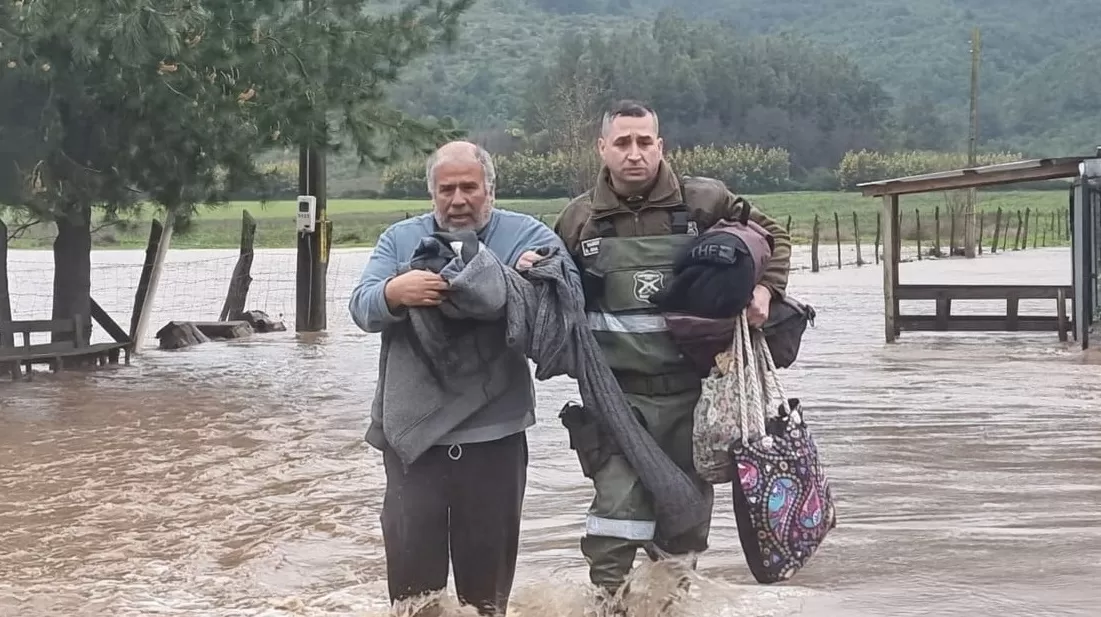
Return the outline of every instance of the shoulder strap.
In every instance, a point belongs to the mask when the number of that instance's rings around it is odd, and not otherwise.
[[[673,235],[682,235],[688,233],[689,225],[689,219],[687,206],[681,205],[671,210],[671,230]]]
[[[678,184],[681,196],[681,204],[675,208],[671,209],[671,228],[672,234],[679,235],[687,234],[689,231],[690,224],[689,209],[687,203],[687,194],[685,188],[684,181],[687,176],[678,176]]]

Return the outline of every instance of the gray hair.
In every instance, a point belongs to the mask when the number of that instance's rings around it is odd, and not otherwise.
[[[655,134],[659,133],[659,121],[657,112],[647,104],[637,101],[628,99],[619,101],[603,114],[601,130],[601,135],[606,136],[614,119],[621,116],[642,118],[648,115],[652,116],[653,120]]]
[[[474,158],[483,168],[486,193],[491,196],[495,194],[496,173],[494,164],[491,156],[484,148],[475,144]],[[448,153],[441,156],[442,147],[427,158],[426,165],[426,173],[425,178],[429,194],[434,195],[435,170],[438,165],[447,160],[453,160],[461,157],[453,153]]]

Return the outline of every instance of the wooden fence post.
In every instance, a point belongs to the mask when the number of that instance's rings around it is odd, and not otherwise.
[[[137,354],[141,353],[141,345],[151,312],[160,276],[170,243],[174,228],[175,216],[173,212],[166,212],[164,225],[154,219],[152,224],[143,267],[135,297],[129,335],[132,344],[132,353]]]
[[[1021,250],[1027,250],[1031,219],[1031,207],[1026,207],[1025,211]]]
[[[939,205],[935,207],[934,217],[935,219],[935,244],[932,253],[934,257],[941,257],[941,227],[940,210]]]
[[[820,223],[818,214],[815,214],[812,230],[811,247],[811,252],[812,272],[819,273],[819,251],[820,229]]]
[[[876,265],[880,263],[880,249],[882,228],[881,211],[877,210],[876,215],[876,230],[874,242],[874,256]]]
[[[957,227],[956,223],[957,213],[956,207],[954,205],[949,207],[950,226],[949,237],[949,243],[947,253],[948,257],[951,257],[955,255],[955,250],[957,246],[957,239],[956,235]]]
[[[857,267],[863,266],[865,262],[862,257],[860,235],[857,212],[852,213],[856,255]]]
[[[1020,250],[1020,243],[1023,226],[1023,217],[1021,216],[1021,212],[1019,209],[1016,211],[1017,227],[1015,237],[1013,250],[1016,251]]]
[[[835,226],[835,237],[838,261],[837,266],[838,270],[842,268],[842,254],[840,232],[839,216],[837,211],[834,212]]]
[[[979,255],[983,254],[984,221],[984,210],[980,210],[979,215],[979,228],[977,240],[977,251]],[[970,250],[969,248],[966,250]]]
[[[254,255],[254,243],[257,226],[256,222],[247,210],[243,210],[240,249],[240,255],[234,269],[226,299],[219,317],[219,321],[226,321],[239,319],[244,312],[251,283],[251,267]]]
[[[920,218],[920,210],[915,207],[915,230],[916,238],[917,258],[919,262],[923,259],[922,252],[922,246],[921,242],[922,238]]]
[[[990,250],[991,254],[996,254],[998,250],[999,234],[1002,227],[1002,217],[1003,211],[1001,207],[999,207],[996,213],[994,230]]]

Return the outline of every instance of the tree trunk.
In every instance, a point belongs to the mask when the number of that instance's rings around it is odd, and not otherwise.
[[[0,219],[0,321],[12,321],[12,315],[10,297],[8,283],[8,275],[7,270],[8,230],[4,222]],[[0,345],[6,346],[10,347],[14,345],[14,337],[10,334],[5,334],[0,339]]]
[[[67,319],[79,314],[83,323],[90,325],[90,295],[91,209],[87,206],[77,206],[68,217],[60,217],[56,220],[57,236],[53,246],[55,267],[53,297],[53,319]],[[53,342],[72,340],[72,334],[59,334],[52,334]],[[90,340],[90,327],[86,327],[83,332],[83,344]]]

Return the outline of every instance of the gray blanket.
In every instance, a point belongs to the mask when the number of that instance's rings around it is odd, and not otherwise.
[[[519,350],[536,364],[536,379],[543,380],[563,374],[577,380],[585,408],[598,413],[653,498],[656,518],[663,533],[674,537],[706,521],[709,506],[686,473],[666,455],[633,414],[587,325],[583,299],[570,285],[564,258],[555,249],[540,251],[548,255],[522,276],[487,250],[474,251],[424,245],[418,253],[429,256],[419,267],[438,271],[451,283],[444,302],[438,307],[410,309],[408,321],[386,333],[384,379],[380,393],[386,442],[407,462],[415,459],[439,438],[463,422],[478,405],[501,395],[511,385],[501,362],[492,362],[506,350]],[[452,392],[447,385],[480,380],[485,387]]]
[[[523,275],[531,283],[530,294],[524,299],[527,309],[524,337],[528,355],[537,365],[536,378],[542,380],[565,374],[577,380],[584,407],[599,414],[645,486],[651,493],[658,525],[664,535],[673,536],[686,532],[707,520],[710,505],[699,492],[688,475],[663,452],[653,438],[637,420],[606,362],[588,326],[583,301],[570,287],[563,256],[551,249],[548,256]]]
[[[497,400],[516,385],[504,353],[511,348],[519,360],[525,351],[521,342],[526,320],[525,297],[531,294],[531,286],[513,269],[504,265],[490,250],[448,252],[445,246],[435,254],[434,238],[426,238],[413,261],[403,271],[416,268],[438,271],[450,286],[441,306],[408,308],[408,319],[384,332],[383,354],[380,358],[381,382],[375,397],[386,441],[405,463],[410,463],[489,402]],[[482,383],[482,388],[455,387],[472,381]]]

